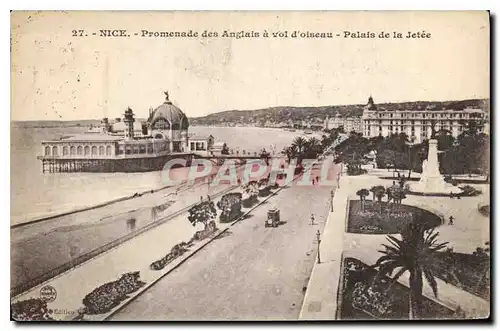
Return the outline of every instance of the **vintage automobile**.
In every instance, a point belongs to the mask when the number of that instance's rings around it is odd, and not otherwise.
[[[274,207],[274,208],[268,210],[267,218],[265,222],[265,227],[278,227],[280,220],[280,211],[278,208]]]

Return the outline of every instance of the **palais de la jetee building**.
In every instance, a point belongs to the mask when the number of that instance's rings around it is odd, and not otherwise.
[[[101,122],[100,128],[81,134],[61,137],[56,140],[42,141],[42,156],[37,157],[42,161],[42,172],[140,172],[162,170],[166,162],[172,158],[185,158],[188,165],[194,157],[220,154],[222,143],[214,144],[214,136],[200,137],[188,135],[189,125],[187,116],[169,100],[168,92],[165,102],[153,110],[151,108],[146,123],[137,122],[132,109],[128,108],[125,112],[122,120],[112,124],[105,117]]]

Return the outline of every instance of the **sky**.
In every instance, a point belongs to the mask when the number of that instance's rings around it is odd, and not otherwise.
[[[371,94],[376,103],[427,100],[454,100],[489,97],[489,18],[487,12],[249,12],[153,12],[14,12],[11,17],[11,120],[66,120],[112,118],[121,116],[127,107],[131,107],[138,117],[147,117],[149,107],[155,108],[164,101],[164,91],[169,91],[171,101],[191,117],[227,110],[255,109],[276,106],[315,106],[365,103]],[[261,37],[240,39],[216,37],[180,38],[140,38],[141,30],[156,31],[192,31],[201,34],[205,30],[222,34],[223,30],[259,32]],[[404,35],[424,30],[432,35],[428,39],[344,38],[344,31],[365,33],[400,32]],[[335,38],[274,38],[272,31],[331,32]],[[130,37],[99,37],[99,29],[126,29]],[[72,30],[84,30],[85,37],[72,36]],[[264,31],[271,33],[270,37],[262,37]]]

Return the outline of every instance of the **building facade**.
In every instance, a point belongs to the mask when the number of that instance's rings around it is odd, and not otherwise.
[[[372,97],[370,97],[367,104],[364,108],[362,118],[363,136],[368,137],[375,137],[380,135],[385,137],[394,134],[405,133],[413,142],[418,143],[430,138],[434,129],[435,133],[441,130],[447,130],[453,137],[457,137],[466,129],[468,122],[474,121],[480,124],[479,131],[489,134],[489,128],[488,117],[485,111],[481,109],[447,110],[435,110],[431,109],[419,110],[400,110],[390,111],[378,108],[375,104]]]
[[[186,115],[170,102],[167,91],[165,102],[154,110],[150,110],[149,117],[146,123],[137,125],[133,110],[128,108],[125,112],[122,120],[112,125],[107,118],[103,119],[99,129],[93,128],[85,133],[48,140],[42,142],[42,155],[38,157],[43,162],[43,171],[45,172],[47,166],[49,172],[91,172],[140,171],[161,170],[166,161],[172,157],[185,157],[189,159],[198,156],[207,156],[214,155],[214,136],[203,137],[199,136],[189,137],[188,133],[189,125]],[[148,134],[143,134],[146,129]]]
[[[327,116],[324,122],[323,129],[326,130],[337,129],[343,126],[344,132],[352,132],[350,131],[361,132],[362,130],[362,119],[359,117],[341,117],[338,113],[335,117],[331,117]]]

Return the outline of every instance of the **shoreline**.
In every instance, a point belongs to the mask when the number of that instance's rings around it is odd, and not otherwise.
[[[128,195],[118,198],[110,200],[97,204],[89,206],[85,206],[64,212],[46,216],[44,216],[26,221],[11,225],[10,228],[13,229],[32,224],[53,219],[59,217],[61,217],[82,212],[99,208],[107,206],[114,203],[125,201],[135,198],[140,197],[146,194],[150,194],[158,192],[176,186],[162,186],[162,187],[155,189],[137,192],[132,195]]]

